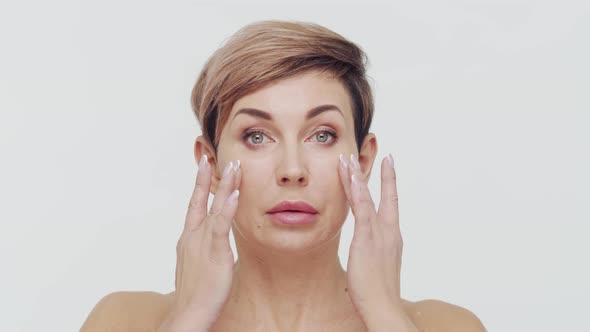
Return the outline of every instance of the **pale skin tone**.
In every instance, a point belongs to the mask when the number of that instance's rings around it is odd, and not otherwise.
[[[217,164],[225,165],[238,155],[241,162],[240,202],[234,224],[234,231],[239,258],[234,274],[234,287],[224,311],[245,320],[255,316],[253,324],[261,324],[271,330],[307,330],[341,321],[354,315],[354,308],[346,291],[348,281],[337,254],[340,229],[348,211],[347,199],[341,181],[350,182],[346,175],[338,176],[339,154],[356,154],[352,113],[348,95],[339,82],[308,75],[282,82],[240,99],[233,107],[228,124],[221,136]],[[273,224],[268,217],[264,217],[265,212],[282,200],[305,200],[317,208],[321,216],[315,225],[298,230]],[[377,148],[375,136],[370,134],[365,141],[360,160],[366,170],[371,168]],[[234,115],[243,108],[256,108],[271,114],[274,122],[246,114]],[[304,119],[305,112],[321,105],[335,105],[339,110],[328,110],[309,120]],[[265,132],[261,136],[249,137],[250,141],[241,141],[244,131],[251,128]],[[197,156],[205,149],[212,156],[208,144],[197,144]],[[331,130],[338,135],[337,139],[328,132],[318,130]],[[250,142],[257,139],[261,141],[256,144]],[[212,182],[214,192],[217,181]]]
[[[195,159],[201,162],[206,154],[206,162],[201,164],[197,180],[205,178],[197,188],[208,187],[204,195],[195,189],[179,245],[180,251],[176,274],[176,291],[165,295],[154,293],[117,293],[98,304],[81,330],[90,331],[101,323],[99,318],[124,299],[136,304],[135,309],[124,309],[149,318],[123,330],[145,331],[159,327],[161,331],[201,330],[221,331],[486,331],[478,318],[466,309],[440,301],[411,302],[400,298],[400,274],[403,243],[400,231],[395,170],[388,156],[380,160],[381,195],[377,206],[368,190],[367,184],[377,153],[377,138],[371,133],[363,140],[359,154],[354,137],[354,125],[351,101],[345,87],[337,80],[313,71],[280,81],[241,98],[233,105],[228,121],[221,132],[217,156],[211,145],[201,136],[195,142]],[[265,213],[282,200],[305,200],[320,212],[315,222],[304,226],[285,226],[272,221]],[[338,256],[340,232],[350,208],[354,217],[354,231],[346,272],[341,265]],[[216,195],[211,207],[220,214],[219,220],[209,223],[211,211],[201,208],[209,191]],[[234,233],[238,259],[234,266],[228,235],[230,225]],[[256,109],[266,112],[273,120],[264,119],[249,112],[238,112],[244,109]],[[304,117],[309,111],[323,105],[331,105],[310,118]],[[234,189],[240,189],[236,204],[226,203]],[[210,274],[192,270],[199,265]],[[199,326],[194,317],[206,322]],[[189,247],[200,254],[189,254]],[[206,251],[201,243],[210,244]],[[194,295],[206,293],[206,297]]]

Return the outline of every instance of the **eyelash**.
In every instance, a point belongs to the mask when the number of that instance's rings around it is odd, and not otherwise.
[[[267,136],[268,136],[264,131],[256,129],[252,130],[247,130],[242,136],[242,141],[243,141],[249,146],[254,148],[258,148],[263,144],[254,144],[249,142],[249,139],[251,135],[256,134],[261,134]],[[338,137],[335,131],[331,130],[324,129],[314,132],[313,137],[319,133],[326,133],[332,136],[332,140],[328,142],[324,143],[320,143],[323,145],[331,145],[335,143],[337,141]]]

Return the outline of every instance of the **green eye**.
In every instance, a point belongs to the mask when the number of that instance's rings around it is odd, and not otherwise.
[[[255,144],[262,143],[263,139],[263,134],[259,133],[255,133],[250,136],[251,138],[251,142]]]
[[[318,138],[318,141],[322,142],[326,142],[328,140],[328,136],[326,132],[319,132],[316,134],[316,138]]]
[[[315,135],[318,142],[325,143],[329,143],[330,139],[329,140],[329,136],[332,136],[332,141],[336,140],[338,138],[337,137],[336,133],[330,130],[320,130]]]

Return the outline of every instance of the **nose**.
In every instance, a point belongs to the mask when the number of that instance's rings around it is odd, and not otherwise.
[[[303,156],[297,150],[288,150],[283,155],[277,169],[277,178],[279,186],[293,185],[306,186],[309,180],[309,174],[304,162]]]

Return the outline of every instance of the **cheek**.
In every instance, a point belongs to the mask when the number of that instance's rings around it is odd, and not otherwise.
[[[273,181],[272,172],[271,168],[268,163],[257,161],[244,160],[246,161],[241,161],[241,178],[239,186],[240,192],[246,195],[250,198],[255,198],[255,196],[249,196],[252,195],[259,195],[264,192],[269,188],[270,181]]]
[[[321,172],[314,173],[313,176],[317,182],[316,184],[310,184],[315,188],[325,193],[329,193],[325,197],[333,204],[340,204],[341,200],[346,200],[346,197],[340,176],[338,170],[337,165],[330,164],[330,166],[326,168],[326,164],[318,167],[325,169]]]
[[[339,160],[337,156],[335,161],[331,160],[325,163],[315,165],[314,167],[318,170],[322,170],[315,176],[319,179],[323,179],[325,183],[330,185],[331,187],[339,185],[340,181],[338,170],[338,164]],[[330,159],[334,159],[331,156]]]

